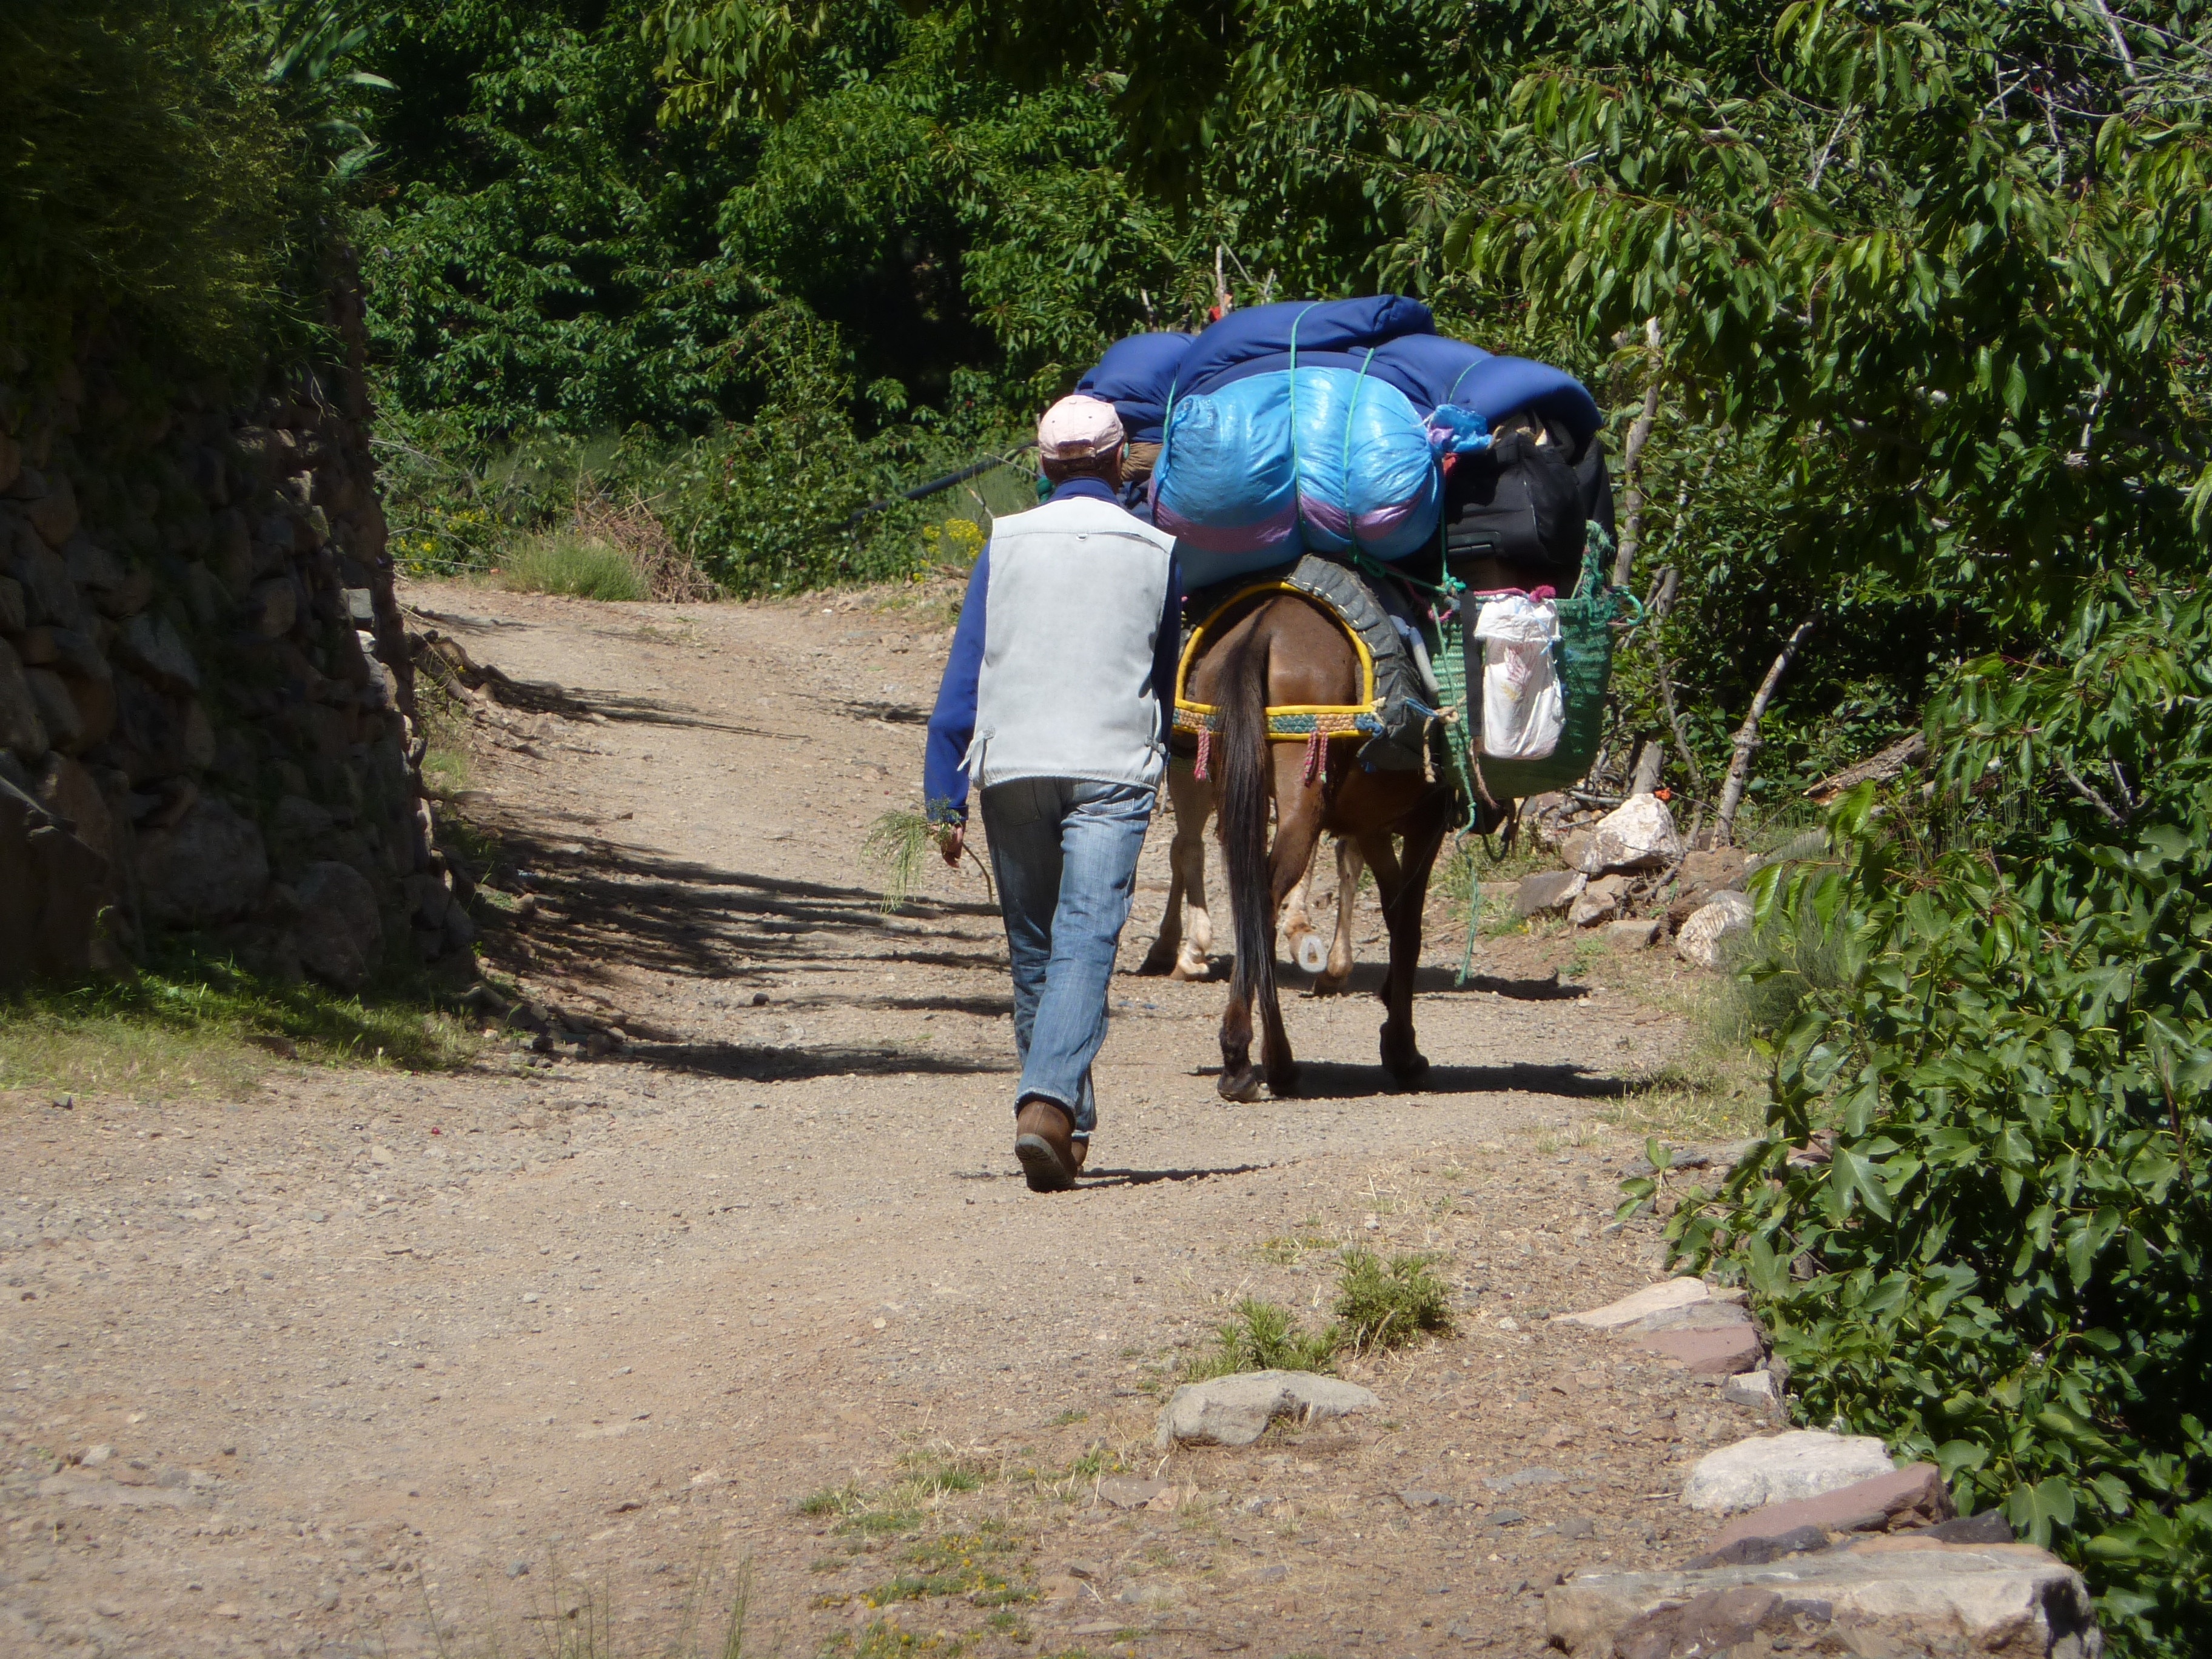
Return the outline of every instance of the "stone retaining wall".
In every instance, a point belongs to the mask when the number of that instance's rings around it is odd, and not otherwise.
[[[270,374],[268,392],[240,408],[189,391],[149,395],[127,352],[100,347],[36,385],[24,353],[0,340],[0,983],[125,969],[164,929],[199,931],[255,971],[356,988],[380,962],[434,960],[467,950],[472,929],[450,890],[422,793],[410,671],[377,493],[357,287],[348,276],[334,287],[329,321],[348,361]]]

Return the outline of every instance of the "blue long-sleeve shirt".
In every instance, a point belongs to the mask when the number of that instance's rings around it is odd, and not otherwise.
[[[970,782],[963,764],[974,736],[980,674],[984,653],[990,550],[988,544],[973,568],[928,729],[924,781],[927,810],[933,819],[964,820]],[[1179,661],[1182,595],[1179,567],[1171,560],[1163,616],[1156,642],[1152,684],[1163,706],[1162,732],[1171,725],[1175,681]],[[1076,477],[1057,486],[1049,500],[1054,501],[1081,497],[1115,503],[1115,495],[1102,480]]]

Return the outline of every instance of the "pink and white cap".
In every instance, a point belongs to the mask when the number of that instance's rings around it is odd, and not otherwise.
[[[1041,456],[1047,459],[1075,461],[1111,453],[1124,444],[1125,432],[1113,404],[1083,395],[1071,395],[1052,404],[1041,417],[1036,433]]]

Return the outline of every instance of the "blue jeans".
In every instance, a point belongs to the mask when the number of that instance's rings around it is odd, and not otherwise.
[[[1015,1104],[1042,1097],[1071,1111],[1077,1138],[1088,1138],[1097,1121],[1090,1067],[1106,1036],[1108,993],[1120,935],[1131,909],[1136,867],[1157,796],[1152,788],[1066,779],[1036,778],[1001,782],[982,792],[981,809],[1010,951],[1015,991],[1015,1036],[1023,1070]]]

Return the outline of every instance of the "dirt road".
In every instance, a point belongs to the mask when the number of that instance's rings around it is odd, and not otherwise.
[[[1418,1012],[1431,1086],[1398,1096],[1377,1066],[1371,997],[1291,1003],[1307,1096],[1227,1108],[1213,1094],[1219,987],[1118,979],[1091,1178],[1070,1196],[1028,1194],[1010,1154],[1012,1045],[1002,942],[978,881],[933,868],[922,902],[885,918],[858,845],[877,813],[917,801],[922,729],[946,645],[941,606],[604,606],[436,586],[407,596],[425,619],[514,678],[564,688],[568,713],[499,712],[464,802],[536,906],[526,920],[503,895],[486,958],[538,994],[623,1028],[628,1049],[595,1060],[494,1047],[474,1073],[438,1077],[276,1065],[248,1099],[1,1097],[0,1652],[343,1655],[481,1650],[658,1653],[750,1579],[748,1650],[1330,1654],[1538,1650],[1540,1589],[1576,1564],[1679,1560],[1698,1530],[1672,1498],[1683,1457],[1753,1426],[1709,1386],[1545,1316],[1620,1295],[1656,1276],[1656,1234],[1606,1230],[1632,1144],[1599,1118],[1681,1041],[1674,1021],[1618,991],[1553,994],[1563,945],[1514,939],[1485,945],[1497,991],[1452,991],[1456,931],[1433,937]],[[1238,1451],[1152,1449],[1162,1388],[1240,1296],[1262,1294],[1320,1316],[1345,1243],[1435,1253],[1459,1300],[1455,1335],[1351,1372],[1382,1395],[1384,1412]],[[1164,887],[1165,828],[1156,826],[1124,964],[1142,956]]]

